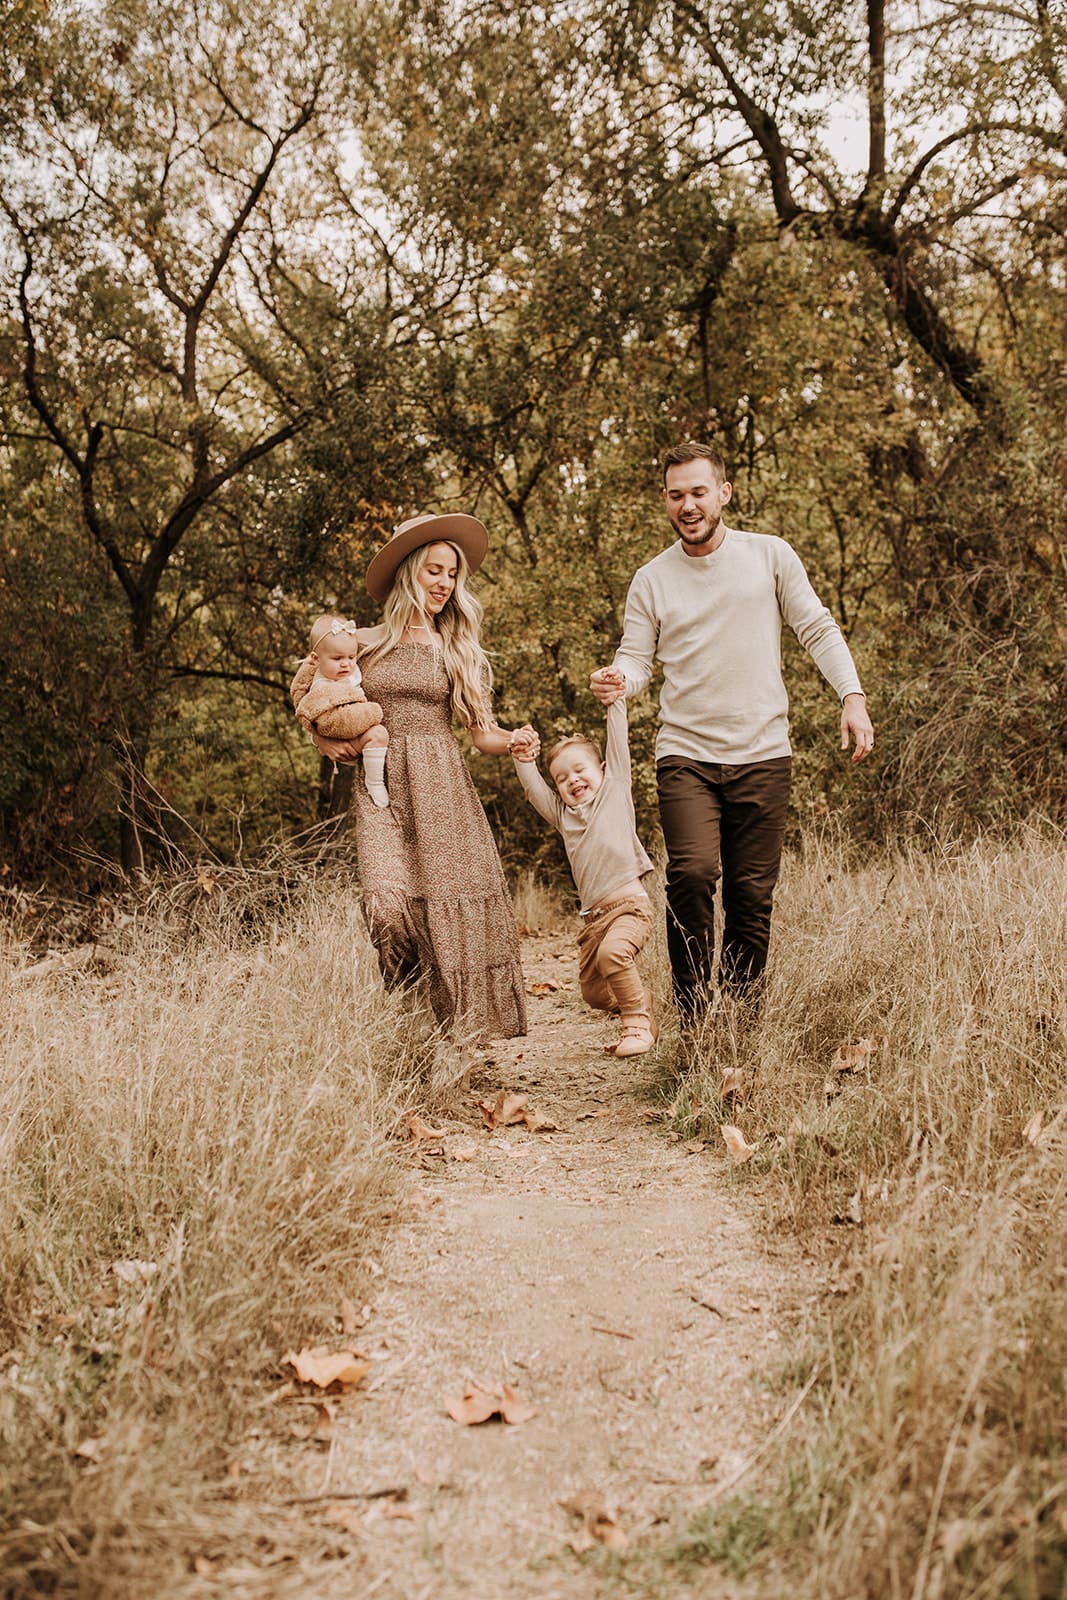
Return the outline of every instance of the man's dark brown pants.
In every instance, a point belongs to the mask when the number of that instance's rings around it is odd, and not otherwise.
[[[722,879],[723,931],[719,973],[721,986],[740,995],[751,994],[764,972],[768,955],[773,895],[778,875],[789,800],[791,757],[733,766],[668,755],[657,764],[657,778],[661,820],[667,851],[667,932],[675,999],[684,1018],[693,1016],[704,1003],[713,980],[715,888]]]

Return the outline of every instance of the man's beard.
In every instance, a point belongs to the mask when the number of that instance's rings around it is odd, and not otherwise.
[[[721,513],[715,515],[714,519],[706,518],[706,529],[698,535],[687,529],[680,522],[675,525],[679,538],[686,544],[705,544],[714,538],[721,523],[722,519]]]

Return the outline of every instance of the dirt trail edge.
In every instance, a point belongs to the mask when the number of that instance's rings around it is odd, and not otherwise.
[[[397,1600],[587,1599],[621,1592],[601,1540],[638,1544],[736,1475],[787,1408],[791,1388],[771,1390],[765,1380],[802,1289],[790,1248],[774,1250],[754,1226],[752,1197],[736,1182],[724,1149],[671,1142],[651,1103],[655,1077],[646,1059],[617,1062],[603,1049],[617,1030],[585,1009],[576,988],[573,941],[560,935],[525,939],[522,958],[530,997],[530,1035],[504,1044],[436,1126],[445,1132],[415,1147],[411,1181],[357,1342],[374,1362],[366,1390],[343,1409],[314,1488],[320,1493],[399,1491],[351,1502],[363,1556],[359,1593]],[[517,1427],[498,1419],[462,1426],[445,1410],[472,1383],[512,1387],[537,1414]],[[510,1090],[559,1131],[486,1126],[477,1100],[491,1100]],[[699,1594],[729,1594],[733,1586],[706,1569],[699,1575]],[[560,1504],[577,1496],[590,1508],[584,1522]],[[680,1597],[690,1592],[680,1576],[656,1591]]]

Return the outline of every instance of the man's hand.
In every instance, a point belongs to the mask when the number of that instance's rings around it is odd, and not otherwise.
[[[595,670],[590,676],[590,691],[598,701],[606,707],[614,703],[620,696],[625,694],[625,677],[616,667],[607,667]]]
[[[865,697],[857,692],[844,696],[841,715],[841,750],[847,750],[852,740],[856,743],[852,758],[852,763],[858,763],[867,757],[873,748],[874,738],[873,726],[867,710]]]
[[[360,752],[362,741],[354,740],[338,740],[326,738],[312,731],[310,737],[313,743],[322,755],[338,764],[351,764],[356,762]]]

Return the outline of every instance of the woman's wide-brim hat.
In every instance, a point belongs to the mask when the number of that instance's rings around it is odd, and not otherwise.
[[[368,593],[378,602],[384,601],[392,587],[398,567],[414,550],[438,542],[449,542],[462,551],[471,572],[477,571],[484,559],[488,548],[488,533],[481,521],[467,514],[453,513],[449,514],[424,514],[398,524],[389,540],[373,558],[367,570],[365,584]]]

